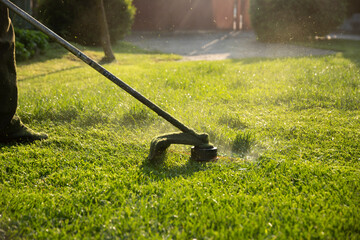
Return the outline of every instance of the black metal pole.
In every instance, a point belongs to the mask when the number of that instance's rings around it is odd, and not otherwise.
[[[131,87],[114,75],[83,53],[78,49],[45,26],[24,11],[8,0],[0,0],[0,2],[7,6],[10,9],[21,17],[28,22],[33,25],[52,39],[90,66],[114,83],[124,90],[132,96],[152,110],[167,121],[185,133],[194,133],[193,131],[169,114]]]

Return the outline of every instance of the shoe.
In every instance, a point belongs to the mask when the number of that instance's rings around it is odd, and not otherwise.
[[[48,135],[44,133],[39,133],[35,132],[29,128],[24,125],[21,125],[16,131],[2,135],[0,135],[0,142],[14,142],[12,141],[19,142],[32,142],[38,140],[44,140],[48,138]]]

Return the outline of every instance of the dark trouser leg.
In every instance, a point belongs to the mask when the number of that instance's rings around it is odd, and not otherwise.
[[[17,106],[17,84],[16,77],[15,54],[15,36],[13,26],[9,17],[8,9],[4,5],[0,3],[0,142],[17,141],[30,141],[46,139],[48,135],[34,132],[22,124],[19,118],[15,115]]]
[[[15,55],[15,37],[13,27],[9,18],[8,9],[4,5],[0,4],[0,133],[11,128],[16,128],[20,127],[20,120],[15,115],[16,110],[17,106],[17,85],[16,78]]]

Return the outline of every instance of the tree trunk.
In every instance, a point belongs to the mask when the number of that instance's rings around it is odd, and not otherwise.
[[[104,7],[103,0],[97,0],[99,12],[98,13],[98,20],[100,28],[101,38],[101,44],[103,48],[104,52],[105,55],[101,61],[102,63],[111,62],[115,60],[115,57],[112,50],[111,46],[110,37],[108,29],[108,25],[107,23],[105,9]]]

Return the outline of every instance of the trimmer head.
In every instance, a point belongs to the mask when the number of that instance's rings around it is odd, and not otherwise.
[[[216,161],[217,157],[217,148],[212,146],[208,148],[203,148],[196,146],[195,146],[191,148],[191,159],[195,161],[202,162],[207,162]]]
[[[163,154],[166,150],[171,144],[180,144],[196,146],[191,148],[191,159],[195,161],[206,162],[213,161],[217,159],[217,148],[213,146],[209,143],[209,138],[207,134],[199,134],[193,131],[192,132],[186,133],[181,132],[177,133],[172,133],[159,136],[153,139],[150,146],[150,152],[148,158],[148,160],[152,161]]]

